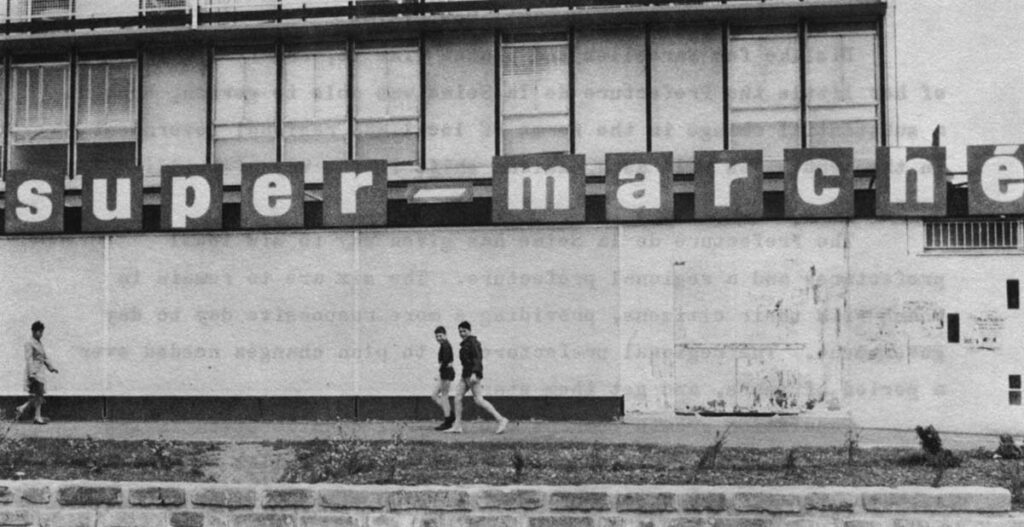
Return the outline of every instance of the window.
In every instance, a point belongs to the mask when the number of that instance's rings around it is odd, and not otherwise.
[[[283,75],[283,160],[288,161],[305,161],[306,174],[316,180],[322,180],[322,161],[348,159],[347,50],[343,48],[292,50],[284,54]]]
[[[808,147],[853,147],[858,158],[872,158],[878,141],[879,107],[877,65],[878,55],[876,33],[873,24],[859,25],[811,25],[808,29],[806,57],[807,67],[807,122]]]
[[[569,47],[568,36],[562,33],[554,34],[541,33],[507,35],[503,36],[501,51],[501,155],[509,155],[570,150],[569,127]]]
[[[130,59],[111,61],[80,62],[77,69],[76,172],[82,174],[103,165],[134,166],[136,162],[137,126],[136,77],[137,61]]]
[[[70,68],[68,63],[51,63],[47,64],[15,64],[12,68],[12,96],[13,106],[11,115],[10,146],[10,168],[15,169],[33,168],[67,174],[67,164],[69,136],[69,82]]]
[[[951,220],[939,219],[925,221],[925,250],[991,249],[1018,249],[1020,241],[1020,221],[1016,220],[995,219],[989,220]]]
[[[607,153],[646,150],[645,91],[646,93],[644,33],[641,29],[630,28],[621,30],[602,29],[592,30],[581,30],[576,33],[574,58],[576,65],[575,115],[576,149],[586,154],[588,163],[603,164]]]
[[[784,148],[801,148],[801,94],[798,28],[794,26],[736,27],[731,29],[728,53],[729,149],[763,149],[765,159],[782,160]]]
[[[11,18],[20,19],[32,18],[30,19],[65,18],[71,14],[71,0],[12,0],[10,4]]]
[[[1021,392],[1021,375],[1017,374],[1018,375],[1009,375],[1009,405],[1020,406],[1022,401]]]
[[[658,27],[651,30],[651,86],[652,150],[657,151],[673,151],[675,161],[692,162],[696,150],[718,150],[724,148],[723,115],[722,29],[718,27],[687,26],[683,27]]]
[[[495,83],[495,55],[494,32],[428,34],[425,49],[425,66],[426,96],[425,121],[426,127],[425,152],[426,169],[490,167],[495,150],[495,98],[497,90]]]
[[[153,14],[171,12],[183,11],[187,8],[188,0],[144,0],[142,4],[143,12],[146,13]]]
[[[189,164],[205,164],[207,160],[207,54],[204,48],[162,48],[148,47],[144,52],[144,65],[142,107],[144,119],[142,149],[142,160],[144,164],[144,174],[149,177],[159,177],[162,165]]]
[[[206,3],[208,9],[215,11],[244,11],[267,10],[277,9],[278,5],[278,0],[208,0]]]
[[[218,55],[215,60],[214,69],[215,84],[214,92],[213,155],[215,163],[224,164],[224,178],[239,181],[241,162],[276,162],[276,62],[274,53],[262,53],[230,54]]]
[[[355,159],[385,159],[392,165],[418,165],[420,157],[419,147],[420,141],[420,57],[418,43],[407,42],[363,43],[356,47],[354,59],[354,125]]]

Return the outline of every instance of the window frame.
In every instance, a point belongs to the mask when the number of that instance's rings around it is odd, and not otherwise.
[[[397,38],[388,40],[372,40],[352,42],[349,44],[352,51],[348,74],[350,79],[349,99],[352,101],[348,117],[351,123],[351,137],[350,158],[361,159],[357,154],[360,149],[360,137],[395,135],[415,137],[415,158],[411,160],[394,161],[387,159],[389,167],[421,167],[425,156],[423,130],[424,109],[423,76],[423,39],[409,39]],[[382,116],[360,117],[360,103],[356,93],[360,80],[360,56],[378,53],[391,54],[410,53],[415,56],[416,73],[406,86],[414,87],[414,92],[410,99],[416,110],[413,115],[399,114]],[[391,131],[387,130],[389,122],[397,128],[405,127],[405,130]],[[360,128],[381,129],[378,131],[361,131]]]
[[[561,126],[522,126],[513,128],[507,127],[507,117],[528,119],[532,117],[553,119],[565,118],[565,152],[574,153],[573,140],[575,121],[573,110],[575,105],[573,83],[573,49],[575,34],[569,29],[562,31],[543,31],[501,32],[498,43],[498,52],[495,58],[498,83],[496,97],[496,118],[498,155],[509,155],[543,153],[548,152],[520,152],[510,153],[506,143],[507,133],[511,130],[535,129],[556,130]],[[509,48],[564,47],[565,51],[565,112],[515,113],[507,113],[505,102],[507,92],[505,50]]]

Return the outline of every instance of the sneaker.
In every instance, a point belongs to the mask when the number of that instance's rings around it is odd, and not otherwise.
[[[446,420],[443,422],[438,426],[434,428],[434,430],[439,431],[445,431],[451,428],[453,423]]]
[[[459,427],[455,427],[453,426],[443,431],[446,433],[456,433],[460,434],[464,432],[461,426]]]
[[[509,424],[509,420],[506,418],[502,418],[499,422],[498,427],[495,433],[498,434],[502,434],[505,430],[508,424]]]
[[[49,423],[49,419],[47,418],[43,418],[38,420],[33,420],[34,424],[41,425],[45,425]]]

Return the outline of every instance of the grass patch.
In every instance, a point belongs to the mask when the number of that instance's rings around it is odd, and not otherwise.
[[[309,483],[328,482],[357,484],[392,483],[407,485],[433,484],[548,485],[619,484],[717,485],[928,486],[933,484],[936,470],[918,450],[907,448],[881,448],[859,449],[852,461],[848,444],[831,448],[800,447],[800,449],[718,447],[715,464],[707,463],[708,449],[703,447],[566,443],[545,444],[400,442],[388,441],[315,441],[290,444],[296,450],[296,459],[283,476],[285,482]],[[991,451],[961,452],[962,464],[945,472],[943,486],[975,485],[1021,489],[1021,477],[1009,466],[1013,462],[993,459]]]
[[[82,439],[38,438],[15,439],[7,438],[0,446],[0,479],[43,479],[64,480],[79,479],[133,481],[207,481],[203,468],[213,463],[213,454],[219,448],[213,443],[158,441],[111,441],[88,438]]]

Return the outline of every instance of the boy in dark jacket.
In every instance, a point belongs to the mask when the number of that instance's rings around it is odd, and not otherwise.
[[[435,330],[435,338],[440,345],[438,352],[439,374],[439,381],[430,397],[441,407],[445,417],[442,424],[434,429],[441,431],[450,429],[454,421],[454,415],[451,411],[449,400],[450,385],[455,378],[455,371],[452,365],[454,360],[453,351],[446,334],[446,329],[442,326],[438,326]]]
[[[498,421],[497,434],[503,433],[508,423],[508,419],[504,418],[490,403],[483,398],[482,389],[483,366],[482,361],[482,348],[476,337],[472,335],[471,326],[468,321],[463,321],[458,326],[460,335],[463,339],[460,345],[459,359],[462,365],[462,374],[456,389],[455,400],[454,421],[451,427],[445,432],[456,433],[462,433],[461,418],[463,404],[462,399],[467,391],[472,391],[475,403],[489,413]]]

